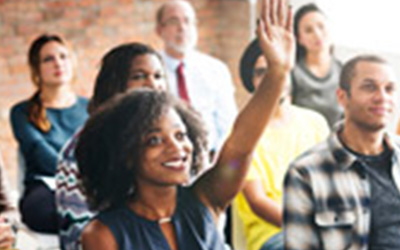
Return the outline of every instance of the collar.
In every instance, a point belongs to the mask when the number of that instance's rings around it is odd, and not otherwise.
[[[195,52],[196,51],[189,51],[187,52],[182,60],[177,59],[167,54],[165,50],[164,50],[160,52],[160,53],[164,60],[166,67],[171,71],[176,71],[177,68],[182,61],[186,67],[189,63],[191,58]]]
[[[343,169],[347,169],[353,166],[355,166],[358,159],[357,157],[344,147],[343,143],[340,140],[338,134],[343,128],[343,122],[335,126],[331,134],[328,139],[328,145],[333,157],[337,164],[337,166]],[[389,149],[393,151],[394,164],[398,164],[400,157],[399,139],[395,136],[390,134],[386,132],[384,136],[384,139],[387,144]]]

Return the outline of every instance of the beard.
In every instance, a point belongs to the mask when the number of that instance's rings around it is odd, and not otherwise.
[[[198,36],[197,30],[196,28],[192,28],[186,36],[183,43],[179,43],[175,41],[179,39],[177,39],[172,41],[166,41],[166,46],[171,49],[182,54],[186,54],[189,51],[195,48],[197,44]]]
[[[354,117],[351,119],[352,123],[356,124],[357,127],[365,131],[373,132],[377,132],[387,127],[387,124],[383,122],[370,122],[359,119],[355,117]]]

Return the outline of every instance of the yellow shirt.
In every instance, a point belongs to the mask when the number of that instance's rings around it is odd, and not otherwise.
[[[325,119],[320,115],[314,111],[294,106],[287,107],[290,113],[290,121],[281,126],[277,126],[272,128],[268,127],[261,138],[257,146],[246,181],[255,180],[260,180],[267,196],[278,203],[282,205],[283,180],[290,162],[310,147],[323,140],[329,135],[329,128]],[[246,200],[242,192],[234,199],[234,204],[244,225],[244,231],[247,243],[247,250],[259,250],[264,243],[271,237],[280,231],[280,228],[273,225],[262,219],[253,213]]]

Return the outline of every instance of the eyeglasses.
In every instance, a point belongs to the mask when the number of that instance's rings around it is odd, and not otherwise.
[[[197,21],[186,18],[184,20],[180,20],[180,19],[174,17],[174,18],[167,19],[166,21],[162,22],[162,25],[165,26],[178,26],[183,24],[186,25],[196,25],[197,23]]]

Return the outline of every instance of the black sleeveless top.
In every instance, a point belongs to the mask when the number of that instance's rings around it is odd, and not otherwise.
[[[218,233],[217,228],[210,212],[206,206],[200,202],[190,189],[181,187],[178,191],[177,207],[171,219],[175,229],[179,249],[183,250],[187,249],[196,250],[224,250],[224,245]],[[137,215],[125,205],[108,211],[102,212],[94,218],[97,219],[105,225],[109,227],[118,245],[120,250],[125,250],[144,249],[149,250],[170,249],[166,239],[162,232],[158,221],[151,221]]]

